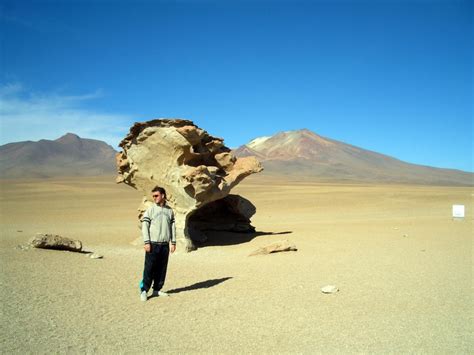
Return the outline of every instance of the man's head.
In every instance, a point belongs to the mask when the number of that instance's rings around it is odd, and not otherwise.
[[[153,199],[156,204],[162,205],[165,203],[166,199],[166,192],[164,188],[157,186],[155,187],[154,187],[152,191],[152,195]]]

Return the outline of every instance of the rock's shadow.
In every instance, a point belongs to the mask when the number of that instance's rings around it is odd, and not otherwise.
[[[198,247],[200,248],[208,246],[220,246],[235,245],[245,243],[250,241],[257,237],[261,236],[272,235],[278,235],[289,234],[293,231],[271,232],[267,232],[261,231],[241,233],[236,232],[222,231],[204,231],[208,238],[206,242],[195,242]]]
[[[86,250],[80,250],[82,251],[78,251],[78,253],[85,254],[92,254],[95,252]]]
[[[174,289],[170,290],[167,291],[168,294],[174,294],[182,292],[195,290],[199,289],[208,288],[215,286],[232,278],[233,277],[223,277],[225,278],[216,279],[212,279],[196,283],[189,286]]]

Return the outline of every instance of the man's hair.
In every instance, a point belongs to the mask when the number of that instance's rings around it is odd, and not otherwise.
[[[160,192],[160,194],[164,195],[166,200],[166,190],[162,187],[156,186],[152,189],[152,193],[155,192]]]

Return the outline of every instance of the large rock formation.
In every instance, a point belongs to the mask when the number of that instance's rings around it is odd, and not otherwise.
[[[169,204],[175,212],[178,246],[187,251],[195,249],[195,241],[202,241],[206,240],[205,231],[210,229],[219,230],[250,231],[254,230],[250,223],[250,218],[255,212],[255,208],[248,200],[236,195],[229,195],[230,190],[247,176],[261,171],[262,167],[255,157],[235,158],[223,143],[223,139],[210,136],[207,132],[196,126],[192,121],[179,119],[159,119],[141,123],[136,123],[132,126],[128,135],[121,141],[120,147],[124,150],[117,154],[118,182],[127,184],[143,192],[145,196],[139,210],[141,215],[152,202],[151,193],[152,188],[158,185],[166,189]]]

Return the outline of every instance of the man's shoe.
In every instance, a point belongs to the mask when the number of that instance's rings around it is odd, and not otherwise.
[[[147,301],[148,297],[147,298],[147,293],[146,291],[142,291],[140,295],[141,302],[142,301],[144,302]]]
[[[169,294],[163,291],[158,291],[154,290],[152,294],[153,297],[168,297],[169,295]]]

